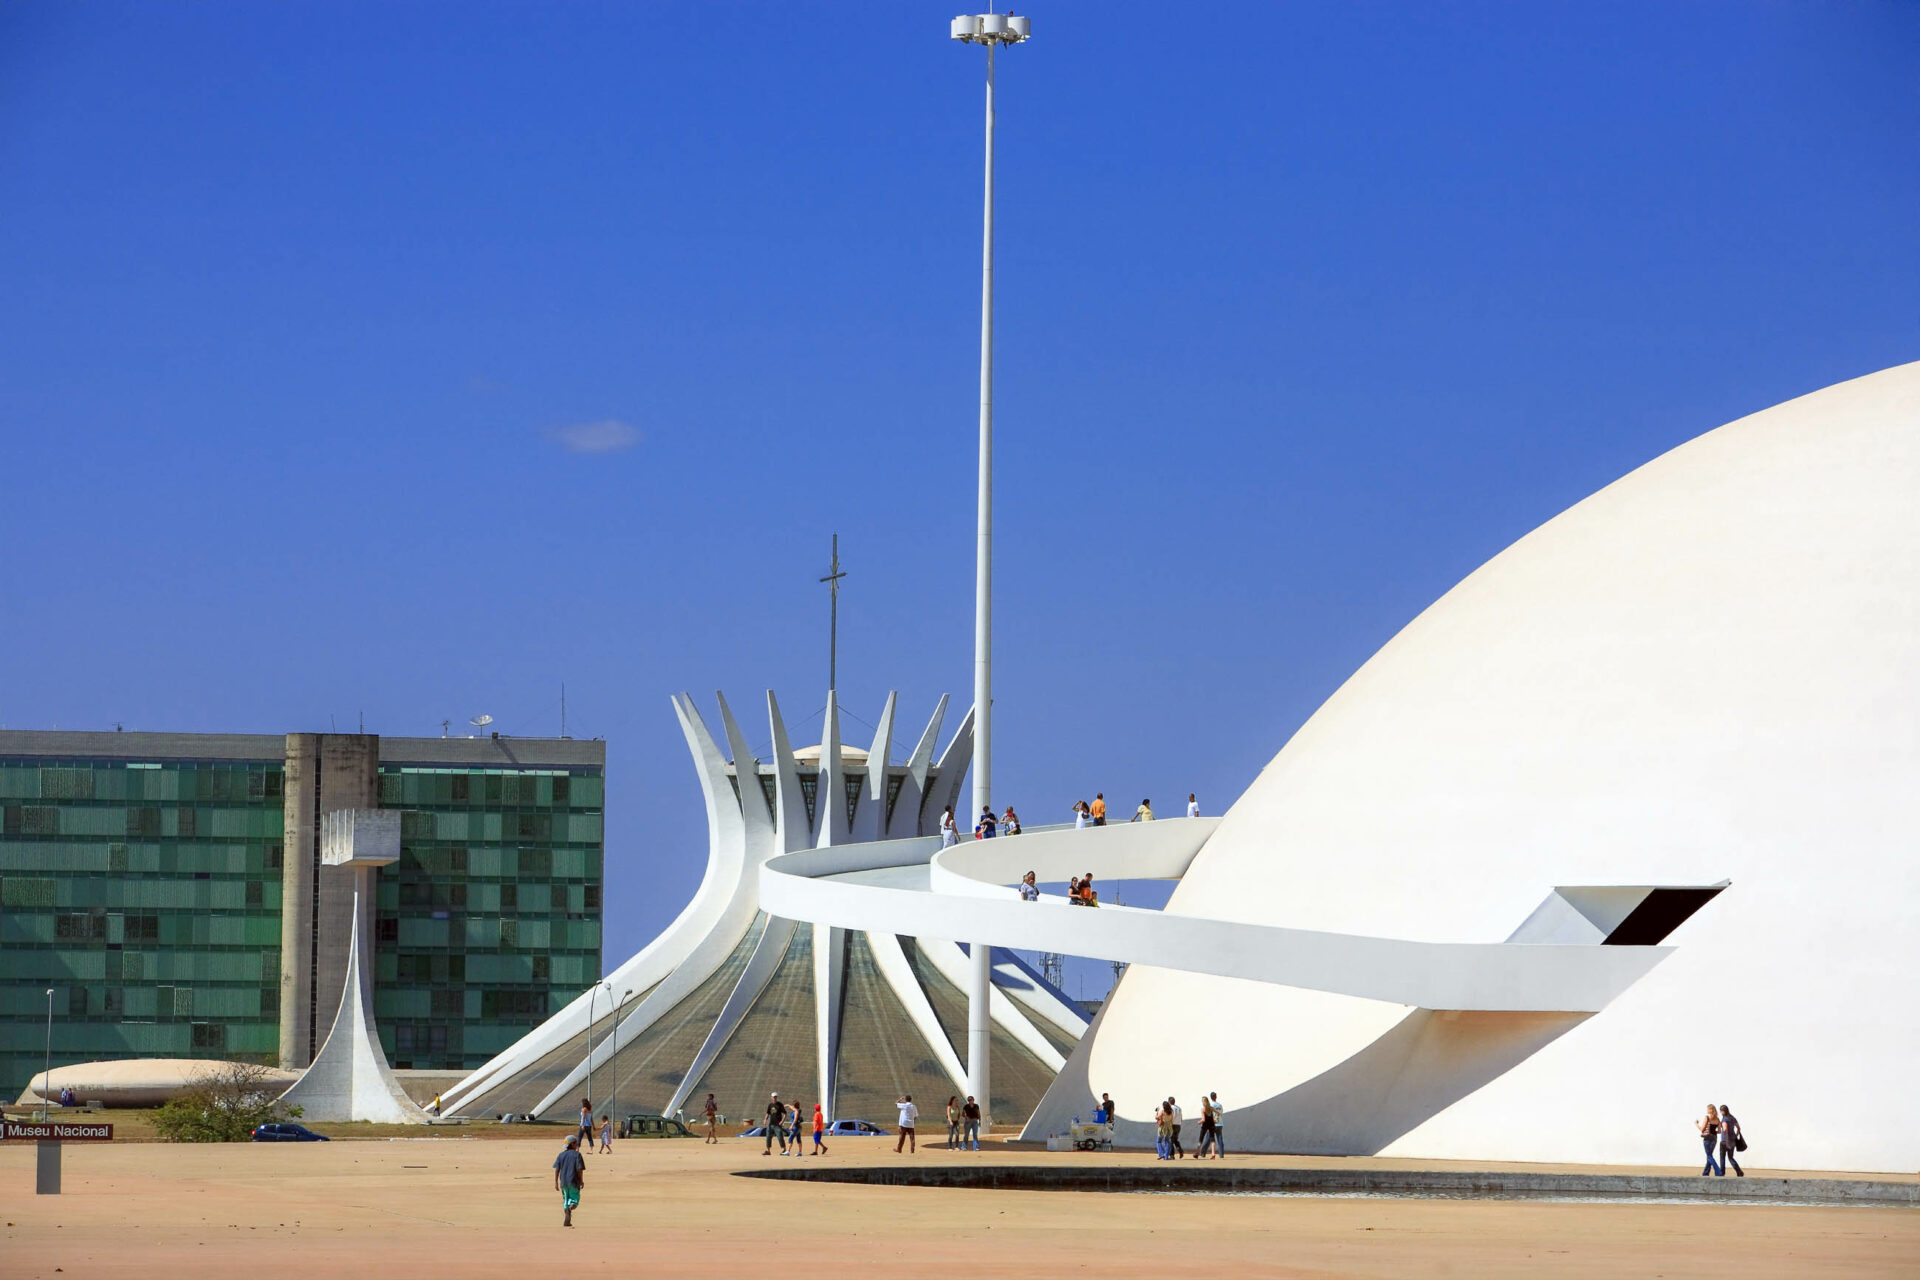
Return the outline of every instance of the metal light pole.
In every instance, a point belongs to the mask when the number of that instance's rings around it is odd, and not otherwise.
[[[593,1051],[594,1005],[598,992],[603,984],[598,980],[590,987],[589,1016],[586,1031],[587,1098],[590,1107],[593,1096]]]
[[[991,13],[955,16],[949,27],[954,40],[984,45],[987,51],[980,375],[972,813],[974,822],[991,806],[991,705],[992,367],[994,148],[994,72],[997,47],[1024,42],[1031,35],[1029,18]],[[986,1117],[990,1096],[990,1041],[991,947],[975,943],[970,947],[967,1087]]]
[[[620,1136],[621,1121],[618,1113],[617,1100],[617,1036],[621,1013],[625,1004],[633,994],[632,989],[627,989],[616,1004],[613,1020],[613,1050],[610,1056],[610,1069],[614,1070],[613,1083],[610,1090],[609,1113],[611,1117],[615,1135]],[[611,997],[611,984],[607,988]]]
[[[41,1123],[47,1122],[51,1088],[50,1076],[51,1032],[55,989],[50,988],[46,990],[47,1004],[45,1056],[43,1063]]]

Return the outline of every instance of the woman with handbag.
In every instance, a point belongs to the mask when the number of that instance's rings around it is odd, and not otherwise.
[[[1725,1104],[1719,1106],[1720,1126],[1720,1153],[1723,1169],[1730,1166],[1738,1177],[1744,1177],[1744,1171],[1735,1158],[1735,1151],[1745,1151],[1746,1145],[1740,1124]]]
[[[1714,1104],[1708,1103],[1706,1109],[1705,1119],[1695,1122],[1702,1139],[1705,1155],[1705,1165],[1701,1176],[1725,1176],[1725,1167],[1716,1162],[1715,1157],[1721,1127],[1718,1113]]]

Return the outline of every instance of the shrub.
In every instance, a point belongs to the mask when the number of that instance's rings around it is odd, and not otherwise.
[[[248,1063],[221,1063],[194,1079],[187,1089],[160,1108],[153,1118],[160,1135],[175,1142],[232,1142],[249,1140],[254,1127],[300,1116],[300,1107],[283,1107],[278,1100],[286,1085],[272,1078],[264,1067]]]

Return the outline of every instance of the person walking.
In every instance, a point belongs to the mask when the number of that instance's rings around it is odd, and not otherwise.
[[[1036,902],[1039,896],[1035,872],[1030,870],[1023,876],[1018,888],[1022,900],[1028,902]]]
[[[569,1137],[565,1148],[554,1161],[555,1189],[561,1193],[563,1205],[563,1227],[573,1227],[572,1214],[579,1204],[584,1182],[585,1161],[580,1149],[580,1138],[577,1133]]]
[[[1105,826],[1107,809],[1104,799],[1104,793],[1096,793],[1096,798],[1089,807],[1089,816],[1094,826]]]
[[[773,1092],[764,1114],[766,1119],[764,1125],[766,1141],[762,1156],[771,1154],[772,1144],[777,1138],[780,1142],[782,1155],[786,1155],[786,1143],[784,1131],[785,1107],[779,1098],[778,1092]]]
[[[822,1103],[816,1102],[813,1111],[813,1155],[823,1154],[827,1149],[824,1140],[824,1136],[826,1124]]]
[[[896,1154],[900,1153],[904,1146],[909,1155],[916,1151],[915,1123],[917,1118],[918,1108],[913,1102],[910,1094],[904,1094],[897,1100],[899,1136],[896,1145]]]
[[[950,1095],[946,1108],[946,1117],[948,1133],[947,1144],[949,1150],[959,1149],[961,1144],[962,1118],[958,1095]]]
[[[610,1113],[601,1117],[599,1154],[611,1154],[613,1141],[613,1127]]]
[[[990,808],[984,808],[976,825],[974,834],[976,839],[986,839],[995,838],[997,834],[997,821]]]
[[[1129,822],[1153,821],[1154,817],[1150,799],[1144,799]]]
[[[1010,836],[1021,834],[1021,827],[1019,819],[1012,805],[1009,803],[1001,819],[1002,834]]]
[[[789,1129],[789,1136],[791,1140],[791,1152],[794,1157],[798,1158],[804,1155],[805,1149],[803,1137],[803,1116],[797,1102],[790,1106],[788,1111]]]
[[[1225,1110],[1218,1097],[1217,1092],[1213,1092],[1208,1095],[1211,1110],[1213,1114],[1215,1159],[1225,1158],[1225,1139],[1224,1134]]]
[[[1171,1134],[1171,1147],[1175,1159],[1183,1157],[1185,1153],[1180,1140],[1183,1118],[1182,1110],[1173,1098],[1169,1097],[1167,1104],[1170,1114],[1172,1123]]]
[[[1718,1107],[1720,1119],[1720,1155],[1723,1168],[1731,1167],[1737,1177],[1744,1177],[1744,1171],[1735,1158],[1736,1151],[1745,1149],[1745,1144],[1740,1124],[1727,1105],[1723,1104]]]
[[[1708,1103],[1705,1118],[1695,1123],[1702,1138],[1705,1155],[1705,1166],[1702,1172],[1703,1177],[1711,1175],[1725,1177],[1725,1168],[1716,1162],[1715,1157],[1721,1127],[1719,1117],[1714,1104]]]
[[[1195,793],[1190,793],[1187,802],[1187,818],[1198,818],[1200,814]]]
[[[1201,1104],[1201,1123],[1200,1138],[1195,1155],[1196,1159],[1206,1159],[1214,1137],[1214,1120],[1210,1102],[1204,1093]]]
[[[981,1109],[974,1096],[968,1095],[962,1108],[963,1126],[963,1144],[970,1144],[970,1149],[976,1151],[980,1150],[979,1137],[981,1122]]]
[[[706,1130],[706,1144],[718,1145],[717,1133],[718,1117],[717,1105],[714,1093],[709,1093],[706,1097],[703,1108]]]
[[[941,848],[953,847],[957,842],[957,826],[952,806],[945,806],[939,825],[941,844]]]
[[[1091,821],[1090,811],[1086,800],[1075,801],[1073,808],[1074,824],[1074,829],[1083,829],[1089,825]]]
[[[1156,1151],[1158,1160],[1169,1160],[1173,1158],[1171,1154],[1172,1118],[1169,1103],[1162,1102],[1156,1113]]]
[[[590,1100],[583,1098],[580,1104],[577,1136],[585,1148],[586,1152],[591,1152],[593,1145],[593,1112]]]

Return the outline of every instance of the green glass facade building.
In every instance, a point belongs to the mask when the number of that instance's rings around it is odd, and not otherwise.
[[[454,1070],[480,1065],[599,976],[605,743],[559,739],[380,738],[373,735],[214,735],[0,731],[0,1091],[15,1098],[44,1061],[51,1003],[52,1065],[131,1057],[229,1058],[304,1066],[325,1036],[338,1002],[351,904],[318,857],[317,816],[335,807],[377,807],[401,810],[401,861],[378,872],[375,918],[375,1008],[383,1044],[394,1067]]]

